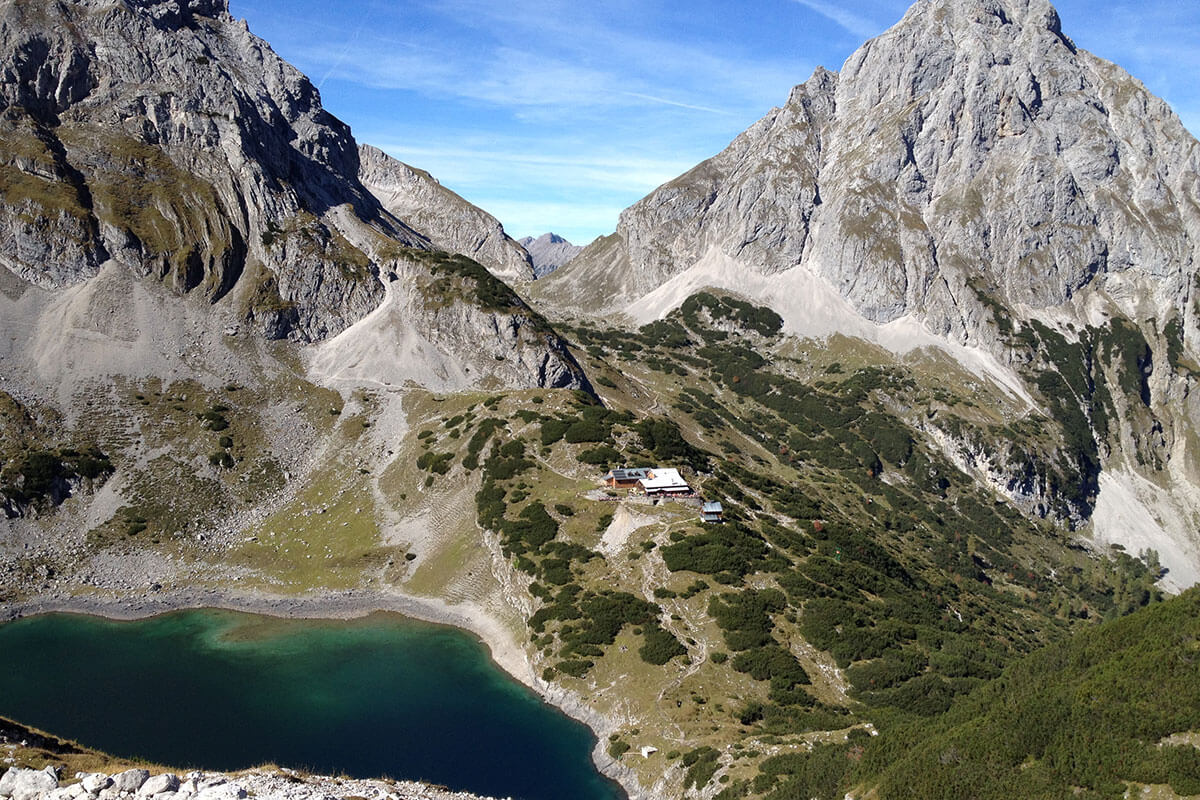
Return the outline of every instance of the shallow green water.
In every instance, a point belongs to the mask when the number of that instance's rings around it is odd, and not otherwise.
[[[462,790],[525,800],[616,800],[624,794],[595,771],[588,755],[594,742],[589,730],[554,710],[494,666],[480,642],[459,631],[382,614],[351,622],[280,620],[231,612],[209,610],[180,612],[137,622],[114,622],[87,616],[58,614],[27,618],[0,626],[0,714],[111,753],[173,765],[228,770],[269,762],[326,773],[425,780]]]

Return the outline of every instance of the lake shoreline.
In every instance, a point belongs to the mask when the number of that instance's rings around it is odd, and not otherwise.
[[[443,601],[401,593],[357,589],[294,595],[276,595],[258,591],[229,591],[191,588],[166,590],[135,595],[65,595],[35,598],[0,604],[0,623],[31,616],[57,613],[80,614],[120,621],[134,621],[185,610],[218,609],[280,618],[346,620],[358,619],[376,613],[392,613],[421,622],[452,627],[470,633],[483,643],[492,662],[510,677],[534,691],[547,704],[590,728],[597,741],[591,758],[599,773],[616,782],[629,800],[654,800],[639,784],[633,772],[609,757],[604,749],[605,738],[616,726],[574,693],[549,684],[536,675],[524,651],[500,621],[484,609],[468,603],[453,608]]]

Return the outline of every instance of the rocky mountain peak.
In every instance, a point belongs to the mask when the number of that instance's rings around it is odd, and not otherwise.
[[[1196,143],[1171,110],[1122,69],[1075,47],[1062,32],[1058,14],[1045,0],[920,0],[896,25],[852,54],[838,75],[821,69],[718,155],[666,184],[622,213],[617,232],[629,269],[604,281],[628,300],[646,294],[715,251],[750,271],[769,275],[799,268],[817,275],[866,319],[881,324],[912,314],[936,333],[960,341],[988,340],[977,290],[1006,302],[1040,309],[1060,305],[1103,276],[1130,271],[1154,277],[1159,319],[1189,313],[1183,299],[1200,250]],[[601,260],[611,267],[611,246]]]
[[[616,234],[598,241],[540,288],[543,294],[587,311],[623,312],[640,324],[663,318],[701,289],[723,289],[775,308],[792,332],[816,337],[839,333],[875,341],[900,354],[931,344],[961,360],[994,359],[990,372],[1015,386],[1029,378],[1028,402],[1076,414],[1074,432],[1086,432],[1072,524],[1087,518],[1098,493],[1100,463],[1187,463],[1178,444],[1194,434],[1195,415],[1176,412],[1195,374],[1180,371],[1200,349],[1200,315],[1193,300],[1200,261],[1200,147],[1170,108],[1121,68],[1078,48],[1063,33],[1058,15],[1045,0],[919,0],[900,22],[850,55],[838,75],[821,69],[717,155],[660,187],[622,213]],[[1091,395],[1106,381],[1117,384],[1121,434]],[[1054,406],[1066,390],[1045,388],[1086,361],[1092,371],[1063,406]]]
[[[583,250],[582,246],[575,245],[564,238],[552,232],[548,232],[537,237],[525,237],[518,241],[528,252],[531,257],[536,277],[541,278],[546,276],[566,264]]]
[[[194,24],[197,16],[212,19],[229,17],[228,0],[126,0],[130,8],[145,14],[154,21],[156,26],[164,29],[188,27]]]
[[[4,205],[0,210],[1,265],[35,285],[60,288],[91,278],[109,259],[162,279],[181,292],[199,291],[216,302],[238,285],[249,316],[270,336],[318,339],[336,333],[374,306],[384,296],[366,255],[338,229],[336,208],[400,244],[428,246],[424,238],[387,213],[357,180],[358,152],[347,126],[325,111],[313,84],[228,14],[225,3],[214,0],[147,2],[10,3],[0,7],[0,128],[10,146],[1,166]]]
[[[893,30],[922,19],[933,18],[938,21],[961,29],[971,25],[981,25],[994,30],[1003,25],[1030,26],[1044,29],[1061,36],[1061,21],[1055,7],[1046,0],[918,0],[906,13]]]

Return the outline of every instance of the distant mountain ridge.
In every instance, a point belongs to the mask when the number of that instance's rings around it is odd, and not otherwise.
[[[542,278],[568,263],[583,250],[583,246],[574,245],[564,238],[550,232],[537,237],[524,237],[518,241],[529,253],[532,260],[536,277]]]

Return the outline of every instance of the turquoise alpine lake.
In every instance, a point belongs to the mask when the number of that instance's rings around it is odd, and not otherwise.
[[[131,623],[81,615],[53,614],[24,618],[0,626],[0,715],[122,757],[134,757],[179,767],[234,770],[269,762],[325,774],[422,780],[464,791],[523,800],[617,800],[626,797],[617,785],[599,774],[589,758],[595,740],[589,729],[553,709],[497,667],[479,641],[456,629],[416,622],[391,614],[375,614],[352,622],[280,619],[226,611],[180,611]]]

